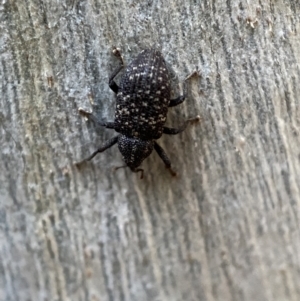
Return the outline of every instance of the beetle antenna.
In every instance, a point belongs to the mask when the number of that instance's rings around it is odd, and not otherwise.
[[[132,171],[136,173],[141,172],[140,179],[143,179],[144,174],[144,170],[142,169],[136,169]]]

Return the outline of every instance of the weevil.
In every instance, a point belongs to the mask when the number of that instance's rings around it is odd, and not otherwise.
[[[124,62],[119,49],[114,48],[114,54],[120,59],[120,64],[112,74],[109,79],[109,86],[117,96],[114,121],[110,122],[100,121],[91,113],[79,108],[79,113],[97,124],[116,131],[118,135],[109,140],[82,162],[91,160],[95,155],[104,151],[117,143],[124,161],[129,168],[134,172],[141,172],[141,178],[143,178],[143,169],[139,168],[143,160],[147,158],[154,149],[162,160],[167,168],[174,177],[176,173],[171,167],[171,162],[167,155],[161,146],[156,142],[163,134],[174,135],[184,131],[189,123],[200,120],[200,116],[186,120],[184,124],[178,128],[171,128],[163,126],[165,125],[168,108],[181,104],[185,100],[186,92],[174,99],[171,99],[171,89],[169,72],[162,54],[157,49],[145,49],[127,66],[118,86],[114,79],[124,66]],[[192,76],[195,72],[185,79],[185,81]]]

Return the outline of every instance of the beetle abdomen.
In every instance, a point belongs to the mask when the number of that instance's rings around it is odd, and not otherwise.
[[[164,60],[160,52],[154,49],[148,49],[141,52],[136,59],[131,62],[127,67],[121,79],[120,86],[117,96],[116,110],[115,115],[115,130],[129,137],[136,137],[145,140],[158,139],[162,134],[170,100],[170,86],[169,73]]]

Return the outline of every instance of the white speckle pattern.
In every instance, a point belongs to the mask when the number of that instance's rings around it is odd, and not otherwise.
[[[158,139],[162,134],[170,99],[170,85],[169,74],[164,60],[160,52],[153,49],[148,49],[140,53],[137,58],[128,65],[122,78],[120,84],[120,91],[117,96],[117,107],[115,118],[115,130],[128,137],[137,137],[144,140]]]

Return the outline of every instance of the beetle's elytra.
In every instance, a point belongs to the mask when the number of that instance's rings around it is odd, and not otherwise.
[[[180,128],[173,128],[165,127],[166,118],[169,107],[175,106],[183,102],[185,98],[184,94],[175,99],[170,99],[170,83],[169,72],[162,54],[157,49],[148,49],[144,50],[127,66],[118,86],[114,79],[123,67],[123,60],[119,50],[115,48],[113,53],[120,59],[121,64],[113,73],[109,80],[109,86],[117,95],[115,114],[115,118],[113,122],[107,122],[99,121],[94,115],[80,108],[79,112],[86,117],[98,124],[114,130],[119,134],[107,142],[84,161],[90,160],[98,153],[102,152],[117,143],[123,159],[128,167],[134,172],[141,172],[141,179],[143,176],[143,169],[138,168],[144,159],[148,157],[154,148],[172,175],[177,175],[171,168],[171,162],[163,149],[155,142],[164,134],[174,135],[182,132],[190,122],[200,120],[199,115],[195,118],[187,120]]]

